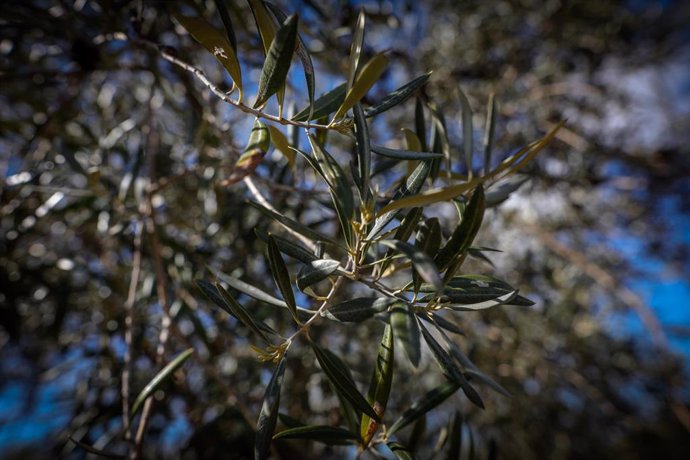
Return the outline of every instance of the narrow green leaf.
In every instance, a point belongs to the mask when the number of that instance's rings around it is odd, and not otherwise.
[[[230,16],[224,0],[214,0],[215,4],[225,28],[228,41],[232,47],[236,55],[237,53],[237,47],[236,38],[234,30]]]
[[[214,272],[215,276],[235,289],[257,300],[267,303],[267,304],[287,308],[286,302],[277,298],[254,286],[244,282],[234,277],[218,272]],[[201,286],[200,283],[207,283],[204,280],[200,280],[196,282]],[[214,287],[212,284],[208,283],[210,286]]]
[[[422,279],[435,286],[440,292],[443,288],[443,282],[439,274],[437,266],[431,258],[423,251],[403,241],[395,240],[380,240],[379,243],[401,252],[407,256],[411,261],[415,269]]]
[[[318,142],[311,134],[307,135],[313,154],[319,165],[323,174],[324,178],[328,184],[331,197],[347,243],[349,248],[354,244],[354,236],[352,227],[354,208],[354,201],[351,188],[341,167],[336,161]]]
[[[302,262],[307,264],[318,259],[318,257],[298,243],[289,240],[274,234],[272,236],[282,253]],[[267,243],[269,234],[259,229],[255,229],[255,233],[263,240]]]
[[[251,325],[246,324],[248,314],[240,304],[231,296],[225,291],[220,289],[215,285],[203,280],[197,280],[196,284],[204,293],[212,301],[221,309],[259,334],[265,340],[269,342],[264,333],[273,334],[277,334],[274,330],[264,323],[260,321],[254,322],[250,317],[248,321]],[[286,307],[283,302],[282,306]]]
[[[428,322],[432,323],[436,326],[446,330],[453,333],[460,335],[465,335],[463,331],[454,323],[448,320],[436,313],[430,318],[425,315],[418,315],[418,317]]]
[[[401,222],[400,226],[396,230],[396,231],[392,239],[402,241],[407,241],[411,235],[419,220],[423,213],[422,208],[412,208],[406,215]],[[386,251],[383,260],[377,272],[383,274],[392,261],[392,257],[395,249],[391,248]]]
[[[340,247],[340,244],[334,240],[306,226],[283,215],[277,213],[263,206],[257,202],[250,200],[247,202],[249,204],[267,216],[277,221],[284,226],[299,233],[313,241],[321,241],[335,246]]]
[[[352,106],[360,101],[368,91],[379,79],[383,73],[387,65],[388,61],[387,57],[383,54],[377,54],[368,61],[362,69],[351,88],[348,91],[342,104],[338,109],[333,117],[333,121],[340,119]]]
[[[458,86],[458,91],[461,103],[462,111],[463,146],[466,165],[469,177],[472,177],[473,140],[472,109],[464,92]]]
[[[294,428],[304,426],[306,426],[306,424],[284,413],[280,412],[279,411],[278,416],[278,417],[282,424],[289,428]],[[274,438],[275,440],[275,435]]]
[[[342,322],[353,322],[357,323],[371,318],[376,314],[387,310],[389,306],[398,301],[392,298],[384,297],[378,298],[372,297],[370,298],[357,298],[345,301],[334,305],[324,312],[324,316],[330,319]]]
[[[430,72],[414,79],[385,96],[381,101],[365,111],[365,116],[368,118],[388,110],[391,108],[404,102],[415,93],[415,91],[426,83],[432,72]]]
[[[302,63],[307,87],[309,100],[309,118],[314,110],[315,88],[315,76],[314,67],[309,53],[307,47],[300,34],[298,32],[297,37],[297,47],[295,51]],[[287,15],[274,4],[269,2],[264,2],[265,5],[274,18],[274,25],[277,27],[287,19]]]
[[[358,435],[344,428],[325,425],[312,425],[308,426],[301,426],[287,429],[274,435],[272,439],[305,439],[320,442],[331,445],[345,445],[352,444],[359,439]]]
[[[160,385],[174,374],[192,355],[194,351],[194,348],[189,348],[181,353],[156,374],[153,378],[144,388],[135,400],[131,410],[131,414],[132,418],[139,410],[147,399],[157,390]]]
[[[229,177],[224,183],[224,185],[231,185],[238,182],[252,173],[258,166],[269,149],[271,139],[270,132],[267,126],[257,118],[254,123],[247,145],[242,154],[237,160]]]
[[[423,325],[418,324],[425,341],[429,347],[435,360],[448,379],[455,382],[462,387],[463,391],[470,401],[477,406],[483,409],[484,405],[478,393],[469,383],[453,358],[434,338]]]
[[[365,21],[366,19],[364,9],[362,8],[359,13],[353,33],[353,37],[348,65],[348,75],[347,86],[348,90],[353,87],[359,65],[364,41],[365,27]]]
[[[317,359],[322,369],[338,393],[346,400],[353,405],[353,407],[380,423],[380,419],[374,410],[358,390],[351,378],[338,362],[333,359],[334,354],[327,353],[313,342],[311,344]]]
[[[496,108],[495,93],[492,92],[490,95],[487,108],[487,116],[485,125],[484,140],[484,174],[488,173],[491,169],[491,157],[493,146],[493,140],[495,132],[496,116]]]
[[[313,112],[310,116],[310,107],[305,108],[293,116],[292,120],[302,122],[326,117],[337,110],[343,104],[347,90],[347,83],[344,82],[323,95],[316,100],[313,105]]]
[[[257,425],[254,449],[254,458],[257,460],[264,460],[268,458],[270,453],[270,446],[276,424],[280,402],[280,393],[286,365],[286,356],[283,356],[277,366],[265,391],[263,402]]]
[[[388,324],[386,324],[380,345],[375,368],[373,372],[366,400],[372,405],[375,411],[381,419],[384,416],[387,405],[391,387],[394,370],[394,344],[392,327]],[[360,431],[363,442],[363,446],[368,446],[378,428],[378,424],[365,415],[362,418]]]
[[[239,92],[239,100],[242,101],[242,82],[240,65],[233,47],[221,33],[201,18],[195,17],[186,17],[178,13],[172,13],[176,20],[205,48],[225,67],[232,79]]]
[[[265,342],[270,344],[271,342],[266,334],[267,333],[278,335],[276,331],[271,328],[263,322],[255,319],[247,312],[221,284],[215,283],[216,288],[229,307],[228,313],[230,313],[234,316],[246,326],[263,338]]]
[[[447,172],[450,174],[451,170],[451,165],[450,146],[446,124],[444,115],[440,110],[430,105],[429,108],[432,120],[432,129],[431,133],[432,147],[431,151],[443,153],[445,159]],[[441,160],[434,160],[430,174],[432,181],[435,181],[438,177],[440,170]]]
[[[419,325],[409,305],[401,303],[391,310],[390,321],[395,336],[402,346],[405,354],[414,367],[418,367],[420,361],[421,355],[420,332]]]
[[[409,195],[416,195],[422,187],[430,171],[432,162],[428,161],[422,161],[408,177],[404,184],[398,189],[390,203],[383,208],[389,208],[391,204],[403,200]],[[393,211],[387,212],[379,211],[374,225],[367,235],[367,240],[374,238],[387,224],[391,222],[400,208],[397,208]]]
[[[417,96],[415,104],[415,130],[421,144],[421,150],[427,150],[426,133],[426,122],[424,112],[423,104],[420,98]]]
[[[456,411],[448,429],[449,434],[448,434],[450,442],[448,450],[446,454],[446,460],[460,460],[461,450],[462,430],[463,422],[462,417],[459,411]]]
[[[393,441],[389,441],[386,445],[391,451],[395,455],[396,459],[403,460],[414,460],[415,458],[414,454],[405,446],[397,442]]]
[[[408,450],[414,453],[420,445],[423,440],[426,431],[427,425],[427,419],[426,415],[423,415],[417,419],[413,426],[407,442]]]
[[[447,382],[426,393],[423,397],[414,402],[410,408],[405,411],[387,431],[389,437],[401,429],[413,422],[433,409],[442,403],[456,392],[461,387],[455,382]]]
[[[272,42],[264,64],[259,82],[259,88],[254,108],[260,107],[274,94],[284,85],[288,72],[295,47],[297,33],[298,19],[297,15],[293,14],[284,21],[281,27],[277,32]]]
[[[335,272],[340,266],[339,262],[331,259],[319,259],[306,264],[301,268],[297,278],[296,283],[299,289],[304,292],[306,288],[326,278]]]
[[[249,5],[255,20],[261,39],[265,54],[268,55],[272,43],[275,37],[276,31],[278,27],[274,27],[272,22],[265,8],[265,2],[262,0],[248,0]]]
[[[450,200],[476,187],[482,181],[477,179],[468,182],[454,185],[439,189],[430,190],[420,194],[410,194],[396,200],[392,200],[388,204],[378,211],[378,216],[382,216],[400,209],[418,206],[425,206],[438,202]]]
[[[435,259],[435,261],[440,270],[447,268],[454,259],[462,252],[467,250],[476,236],[482,223],[485,207],[485,197],[482,186],[478,185],[473,194],[463,214],[463,219],[445,245],[439,252]]]
[[[273,278],[281,293],[287,305],[289,310],[296,322],[300,322],[298,317],[296,304],[288,270],[276,242],[269,233],[268,246],[268,256],[270,268]]]
[[[464,372],[467,379],[471,381],[471,380],[475,379],[482,383],[483,383],[498,393],[511,398],[511,393],[486,374],[475,368],[476,369],[466,369]]]
[[[277,128],[271,125],[268,125],[268,129],[270,134],[270,138],[275,147],[284,155],[287,160],[290,167],[293,168],[295,167],[295,152],[291,149],[288,141],[286,136]]]
[[[472,304],[492,300],[518,290],[505,282],[489,276],[483,275],[461,275],[455,277],[448,281],[443,294],[450,302],[459,303]],[[531,306],[535,303],[521,296],[517,296],[511,299],[508,303],[512,305],[525,306]],[[432,286],[426,285],[422,285],[421,292],[434,292]]]
[[[511,301],[517,297],[517,290],[516,290],[504,295],[491,300],[470,304],[452,304],[447,306],[446,308],[457,311],[476,311],[488,309],[497,306],[506,304],[510,304]]]
[[[384,157],[406,160],[428,160],[442,158],[443,154],[439,153],[404,150],[385,148],[387,147],[372,144],[370,149],[374,152]]]
[[[442,240],[442,236],[439,222],[437,218],[430,218],[425,221],[417,233],[415,239],[415,246],[434,259],[440,247]],[[413,274],[413,290],[415,294],[419,291],[422,279],[415,271]]]
[[[523,175],[515,175],[502,180],[493,186],[486,194],[486,207],[489,208],[497,206],[509,198],[510,194],[514,192],[529,180],[529,176]]]
[[[359,177],[361,182],[360,187],[360,195],[362,203],[368,203],[371,193],[369,184],[371,167],[371,146],[367,122],[360,104],[354,104],[353,110],[355,125],[357,156],[357,161],[359,168]]]

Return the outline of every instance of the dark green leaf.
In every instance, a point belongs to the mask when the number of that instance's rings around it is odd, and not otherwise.
[[[485,125],[484,148],[484,172],[485,174],[491,171],[491,156],[493,145],[493,140],[495,131],[496,117],[496,109],[495,94],[491,93],[489,98],[487,110],[487,116]]]
[[[225,302],[228,307],[227,312],[234,316],[246,326],[262,337],[268,344],[270,341],[266,335],[268,333],[277,335],[276,331],[275,331],[263,322],[255,319],[235,300],[233,296],[218,283],[214,283],[216,288],[225,301]]]
[[[468,175],[471,177],[472,173],[473,143],[472,111],[468,99],[462,90],[458,87],[462,110],[463,146]]]
[[[324,279],[334,273],[340,265],[338,261],[327,259],[320,259],[311,262],[303,266],[298,275],[296,283],[299,289],[304,292],[306,288]]]
[[[295,51],[302,62],[308,93],[310,103],[309,108],[310,113],[313,111],[315,94],[315,74],[312,60],[305,43],[299,33],[297,35],[297,47]],[[274,23],[277,27],[287,19],[287,15],[274,4],[269,2],[264,2],[264,4],[272,15],[275,21]]]
[[[304,236],[313,241],[322,241],[331,245],[340,247],[339,243],[332,239],[302,224],[283,215],[277,213],[252,200],[248,200],[248,203],[267,216],[277,221],[284,226]]]
[[[434,358],[446,377],[460,385],[468,399],[477,406],[483,409],[484,405],[478,393],[469,383],[451,355],[439,344],[423,325],[419,324],[419,327],[425,340],[431,351]]]
[[[329,308],[324,314],[328,318],[342,322],[360,322],[373,317],[376,313],[380,313],[384,311],[391,305],[398,300],[386,297],[377,298],[373,297],[371,298],[359,298],[353,299],[336,304]]]
[[[368,128],[364,113],[360,104],[355,104],[353,110],[355,125],[357,155],[359,169],[360,187],[360,195],[363,203],[367,203],[371,195],[369,187],[369,183],[371,167],[371,148]]]
[[[407,150],[392,149],[377,145],[372,144],[370,149],[374,152],[382,156],[403,160],[430,160],[443,157],[443,154],[430,152],[419,152]]]
[[[498,393],[503,395],[509,397],[511,396],[510,392],[486,374],[477,369],[466,369],[464,373],[466,377],[470,381],[474,379],[486,385]]]
[[[284,21],[281,27],[277,32],[272,42],[263,67],[259,83],[259,88],[254,108],[260,107],[274,94],[284,85],[288,72],[295,47],[297,33],[298,19],[297,15],[293,14]]]
[[[318,142],[311,134],[308,134],[308,139],[314,156],[319,164],[324,177],[329,186],[333,203],[335,207],[344,235],[349,247],[353,247],[354,239],[352,226],[354,207],[354,201],[351,189],[344,172],[340,166],[336,161]]]
[[[443,295],[450,301],[454,303],[460,303],[473,304],[496,299],[518,290],[503,281],[484,275],[461,275],[453,278],[448,282],[444,290]],[[522,306],[530,306],[535,304],[531,301],[523,296],[517,296],[504,303],[508,304]],[[421,292],[433,292],[433,286],[421,286]]]
[[[427,419],[426,415],[421,415],[414,424],[411,432],[408,439],[407,445],[409,450],[413,452],[417,450],[424,438],[427,426]]]
[[[131,416],[134,416],[142,406],[146,399],[148,399],[158,388],[161,384],[173,375],[175,371],[179,369],[194,352],[194,348],[189,348],[181,353],[156,374],[153,378],[144,388],[135,400],[131,410]]]
[[[432,322],[437,326],[450,332],[460,335],[465,335],[463,331],[454,323],[444,318],[438,314],[434,314],[432,319],[424,315],[419,315],[420,318],[428,322]]]
[[[446,454],[446,460],[459,460],[461,453],[462,428],[463,422],[461,414],[457,411],[456,411],[448,429],[448,434],[450,442],[448,450]]]
[[[422,279],[436,287],[439,291],[443,289],[443,282],[439,274],[438,269],[432,259],[422,250],[403,241],[395,240],[381,240],[379,243],[397,250],[406,255],[411,261],[415,269]]]
[[[312,425],[310,426],[301,426],[288,429],[280,432],[274,435],[272,439],[307,439],[331,445],[345,445],[350,444],[359,439],[358,435],[344,428],[328,426],[329,425]]]
[[[225,0],[214,0],[215,4],[225,28],[228,41],[232,47],[236,55],[237,53],[237,46],[235,33],[229,13],[225,4]]]
[[[423,251],[431,257],[435,257],[442,241],[442,236],[439,222],[437,218],[430,218],[425,221],[417,233],[415,240],[415,247],[416,247]],[[415,271],[413,274],[413,288],[415,295],[416,295],[420,288],[422,279]]]
[[[306,424],[296,419],[291,417],[286,414],[279,412],[278,417],[282,423],[284,425],[289,428],[294,428],[304,426],[306,426]]]
[[[364,41],[365,27],[365,20],[366,18],[364,9],[361,9],[354,29],[348,65],[348,75],[347,86],[348,90],[353,86],[359,65]]]
[[[422,150],[427,150],[426,129],[426,123],[424,113],[423,103],[418,96],[415,103],[415,131],[419,140],[421,144]]]
[[[432,72],[430,72],[416,78],[387,95],[377,104],[376,104],[365,111],[365,116],[368,118],[388,110],[393,107],[406,101],[409,97],[413,95],[416,90],[425,84]]]
[[[455,382],[447,382],[426,393],[423,397],[418,400],[398,418],[394,424],[388,429],[387,433],[389,437],[399,430],[403,428],[436,407],[442,403],[457,391],[461,386]]]
[[[412,452],[403,445],[397,442],[393,441],[389,441],[386,445],[390,449],[397,459],[402,460],[414,460],[415,458]]]
[[[362,395],[357,389],[353,381],[342,365],[333,359],[334,354],[327,353],[312,341],[312,347],[316,357],[322,369],[333,385],[337,392],[355,408],[380,423],[380,419],[373,409]]]
[[[407,241],[411,235],[419,220],[423,213],[422,208],[417,207],[411,209],[403,219],[400,225],[397,229],[393,237],[394,240]],[[391,262],[394,249],[388,249],[385,254],[382,262],[377,272],[383,274]]]
[[[422,161],[409,176],[403,185],[399,188],[391,202],[394,202],[404,197],[417,194],[421,189],[425,181],[429,174],[431,167],[431,161]],[[391,222],[397,213],[398,210],[394,211],[383,213],[377,218],[373,227],[367,236],[367,239],[370,240],[376,236],[387,224]]]
[[[277,235],[271,235],[278,246],[281,252],[304,263],[309,263],[318,259],[318,257],[308,250],[299,244]],[[267,242],[269,234],[259,229],[255,229],[255,233],[263,240]]]
[[[267,459],[270,453],[270,446],[273,435],[275,429],[280,402],[280,393],[286,365],[286,358],[284,355],[278,364],[266,389],[257,425],[254,449],[254,459],[261,460]]]
[[[373,372],[367,396],[367,401],[371,404],[376,412],[381,418],[384,416],[388,401],[394,372],[394,346],[393,333],[390,324],[386,324],[380,345],[375,368]],[[378,424],[365,415],[362,418],[360,431],[364,446],[368,445],[378,428]]]
[[[530,177],[523,175],[518,175],[516,174],[500,181],[496,184],[490,190],[486,192],[486,207],[489,208],[497,206],[509,198],[511,193],[515,191],[528,181]]]
[[[269,233],[268,246],[268,256],[270,268],[273,278],[280,291],[287,306],[296,321],[299,322],[296,304],[288,270],[276,242]]]
[[[421,356],[420,333],[418,322],[411,310],[412,307],[406,304],[401,303],[392,309],[390,317],[390,322],[396,338],[402,345],[406,355],[414,367],[418,367]]]
[[[308,107],[302,110],[293,117],[292,120],[305,122],[307,121],[326,117],[337,110],[343,102],[344,100],[347,89],[347,83],[344,82],[323,95],[316,100],[313,105],[313,112],[310,117],[310,108]]]
[[[485,200],[483,187],[479,184],[473,194],[463,214],[462,220],[444,247],[439,252],[435,259],[435,261],[440,270],[447,268],[459,254],[468,249],[472,243],[481,225],[485,208]]]

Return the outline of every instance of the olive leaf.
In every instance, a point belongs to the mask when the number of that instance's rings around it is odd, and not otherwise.
[[[298,23],[298,18],[295,13],[286,19],[280,28],[276,33],[265,60],[259,82],[259,87],[257,97],[253,107],[256,108],[261,106],[284,85],[291,62],[295,47]]]
[[[352,87],[348,90],[344,100],[334,115],[332,123],[345,115],[348,110],[355,104],[359,102],[368,91],[379,79],[383,73],[387,65],[388,61],[387,57],[383,54],[377,54],[367,62],[359,73]]]
[[[388,323],[384,330],[379,349],[379,351],[366,399],[374,408],[379,417],[383,418],[386,408],[391,388],[394,370],[394,344],[392,328]],[[360,432],[363,446],[368,446],[379,426],[377,422],[365,415],[362,418]]]
[[[287,359],[285,354],[279,362],[265,391],[262,405],[257,425],[254,449],[254,458],[257,460],[263,460],[268,458],[270,451],[270,446],[276,424],[280,402],[280,393]]]
[[[414,367],[418,367],[421,356],[420,329],[414,314],[411,310],[411,306],[401,302],[391,309],[390,322],[396,339],[402,344],[405,354]]]
[[[411,407],[406,410],[394,423],[387,431],[389,437],[399,430],[412,423],[422,416],[442,403],[456,392],[461,386],[455,382],[447,382],[425,393],[421,398],[414,402]]]
[[[415,93],[415,91],[427,82],[432,72],[430,72],[416,78],[395,90],[391,93],[385,96],[380,102],[369,108],[365,112],[365,116],[368,118],[384,112],[395,106],[404,102]]]
[[[145,400],[149,398],[158,388],[161,384],[172,376],[175,372],[178,369],[191,357],[194,351],[194,348],[189,348],[181,353],[174,359],[170,362],[153,377],[136,398],[131,410],[131,416],[133,417],[139,410],[142,406]]]
[[[298,316],[296,304],[288,270],[283,259],[279,247],[275,241],[269,233],[268,244],[268,256],[270,268],[273,278],[280,291],[289,310],[296,322],[300,322]]]

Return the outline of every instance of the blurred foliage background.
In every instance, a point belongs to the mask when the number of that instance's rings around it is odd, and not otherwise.
[[[618,1],[613,0],[362,2],[277,1],[286,10],[300,12],[300,28],[317,66],[317,95],[344,81],[352,27],[360,7],[368,11],[367,53],[388,49],[393,61],[384,78],[367,96],[369,103],[428,69],[434,72],[422,95],[444,111],[452,144],[458,149],[460,112],[453,90],[459,84],[471,99],[478,147],[490,93],[498,102],[495,162],[567,118],[558,138],[529,170],[530,181],[485,220],[478,242],[504,251],[491,256],[495,273],[538,302],[531,309],[500,309],[461,316],[462,347],[479,367],[512,392],[512,399],[484,391],[487,408],[480,412],[458,396],[428,419],[429,431],[421,443],[428,453],[443,440],[449,414],[459,407],[466,421],[463,436],[506,459],[619,458],[683,458],[690,447],[690,394],[685,363],[690,355],[689,277],[690,108],[690,8],[686,2]],[[253,428],[270,371],[248,347],[248,331],[211,306],[192,283],[211,267],[271,290],[261,241],[253,231],[268,224],[246,201],[244,186],[218,187],[245,144],[252,120],[211,95],[190,76],[134,42],[103,41],[104,34],[120,32],[164,45],[229,89],[221,68],[169,18],[170,2],[113,0],[5,1],[0,6],[0,345],[0,454],[5,458],[83,458],[86,454],[67,437],[113,452],[123,452],[121,387],[126,309],[133,308],[132,391],[136,394],[157,370],[156,356],[163,306],[171,310],[172,323],[166,358],[194,345],[197,354],[159,397],[144,448],[147,458],[251,458]],[[282,407],[293,417],[337,424],[337,402],[310,357],[289,359]],[[309,179],[275,152],[257,169],[256,180],[273,205],[317,226],[320,209],[303,198],[320,194],[309,189]],[[375,324],[356,328],[330,325],[319,330],[361,377],[369,374],[381,328]],[[257,81],[263,59],[259,38],[247,4],[229,2],[247,81]],[[441,378],[428,360],[418,370],[404,368],[391,410],[406,408],[422,386],[432,388]],[[414,127],[414,104],[407,103],[370,128],[374,142],[401,146],[400,127]],[[354,453],[315,444],[276,443],[279,458],[349,458]],[[270,321],[281,323],[289,319],[242,296],[244,306],[263,310]],[[220,27],[213,1],[194,1],[195,6]],[[141,256],[139,283],[129,288],[137,253]],[[300,106],[306,103],[305,89],[296,82],[292,89]],[[491,272],[491,267],[477,262],[476,271]]]

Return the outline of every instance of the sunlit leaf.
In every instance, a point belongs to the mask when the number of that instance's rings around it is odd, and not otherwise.
[[[181,353],[174,359],[170,362],[153,377],[137,397],[132,405],[131,414],[132,418],[139,410],[147,399],[158,389],[160,385],[168,379],[192,356],[194,349],[190,348]]]
[[[318,98],[313,105],[313,112],[310,116],[310,107],[305,108],[293,116],[292,120],[302,122],[326,117],[337,110],[343,104],[347,90],[347,83],[344,82]]]
[[[355,28],[353,32],[353,36],[348,64],[348,72],[347,89],[349,90],[353,85],[355,80],[361,57],[364,40],[365,28],[365,22],[366,18],[364,9],[361,9],[356,22]]]
[[[488,309],[497,306],[506,304],[510,304],[517,296],[517,291],[513,291],[504,295],[491,300],[470,304],[451,304],[446,307],[447,308],[458,311],[476,311]]]
[[[333,120],[337,120],[346,114],[346,113],[352,106],[360,101],[368,91],[379,79],[383,73],[387,65],[388,61],[387,57],[383,54],[377,54],[367,62],[359,73],[354,83],[347,93],[343,102],[334,115]]]
[[[379,102],[365,111],[365,116],[368,118],[388,110],[391,108],[404,102],[415,93],[415,91],[426,83],[432,72],[430,72],[414,79],[387,95]]]
[[[387,297],[376,298],[376,297],[358,298],[352,299],[339,303],[335,304],[327,310],[324,314],[328,318],[342,322],[360,322],[368,319],[372,317],[376,314],[387,310],[387,308],[398,300]]]
[[[483,219],[485,208],[485,198],[482,185],[479,185],[475,190],[463,214],[462,220],[447,242],[445,246],[441,248],[434,260],[441,271],[450,265],[450,264],[461,252],[465,251],[469,248],[477,234],[481,225]]]
[[[443,282],[439,274],[438,269],[432,258],[427,255],[424,251],[403,241],[395,240],[380,240],[379,243],[401,252],[407,256],[411,261],[415,269],[422,279],[436,287],[439,291],[443,289]]]
[[[276,32],[280,27],[280,25],[274,25],[266,8],[266,3],[262,0],[248,0],[248,2],[257,26],[263,47],[264,52],[267,59],[270,54],[270,48],[276,36]],[[277,92],[277,97],[279,108],[282,108],[284,101],[285,89],[285,85],[281,85]]]
[[[390,321],[395,336],[402,346],[405,354],[414,367],[418,367],[420,361],[421,355],[420,332],[419,325],[409,305],[401,303],[391,310]]]
[[[447,382],[439,386],[428,392],[419,399],[413,403],[411,407],[404,412],[388,430],[387,433],[390,437],[396,432],[413,422],[442,403],[456,392],[461,386],[455,382]]]
[[[280,402],[280,393],[287,359],[284,355],[279,362],[265,391],[261,410],[257,424],[256,434],[254,448],[254,458],[257,460],[263,460],[269,458],[271,441],[275,429]]]
[[[309,111],[312,112],[314,108],[315,88],[315,76],[314,67],[309,53],[307,47],[299,33],[297,35],[297,46],[295,51],[302,63],[306,82],[309,100]],[[270,2],[264,2],[267,9],[272,15],[275,20],[273,24],[277,27],[287,19],[287,15],[274,4]]]
[[[358,435],[344,428],[325,425],[311,425],[307,426],[301,426],[287,429],[274,435],[272,439],[305,439],[320,442],[331,445],[343,445],[352,444],[359,439]]]
[[[242,81],[240,65],[233,47],[221,33],[201,18],[195,17],[187,17],[177,13],[172,13],[176,20],[205,48],[223,65],[228,72],[239,92],[239,100],[242,101]]]
[[[296,304],[288,270],[283,259],[279,248],[275,240],[269,234],[268,245],[268,255],[270,270],[274,280],[279,289],[290,312],[298,323],[299,322]]]
[[[274,94],[284,85],[291,62],[295,47],[297,33],[298,19],[297,15],[293,14],[284,21],[281,27],[276,33],[265,60],[259,82],[259,86],[257,98],[254,104],[254,108],[260,107]]]
[[[271,125],[268,125],[268,129],[270,133],[270,137],[271,141],[274,145],[286,158],[290,167],[293,168],[295,167],[295,152],[291,149],[288,141],[285,135],[277,128]]]
[[[228,41],[232,47],[236,55],[237,53],[237,47],[236,38],[234,30],[230,16],[224,0],[214,0],[216,7],[221,18],[223,24],[225,28]]]
[[[254,123],[247,145],[242,154],[237,160],[229,177],[224,183],[226,185],[231,185],[238,182],[253,172],[258,166],[264,157],[270,146],[271,137],[270,132],[267,126],[257,118]]]
[[[367,401],[357,389],[351,378],[339,363],[333,359],[334,354],[326,352],[313,342],[311,344],[319,364],[331,383],[332,383],[337,392],[355,408],[380,423],[380,419],[374,410]]]
[[[390,392],[394,370],[394,346],[393,333],[390,324],[386,324],[380,345],[376,364],[372,376],[366,399],[372,406],[381,419],[383,418],[386,408]],[[379,426],[375,421],[371,420],[368,416],[364,415],[361,422],[361,429],[362,445],[367,446],[371,441]]]

